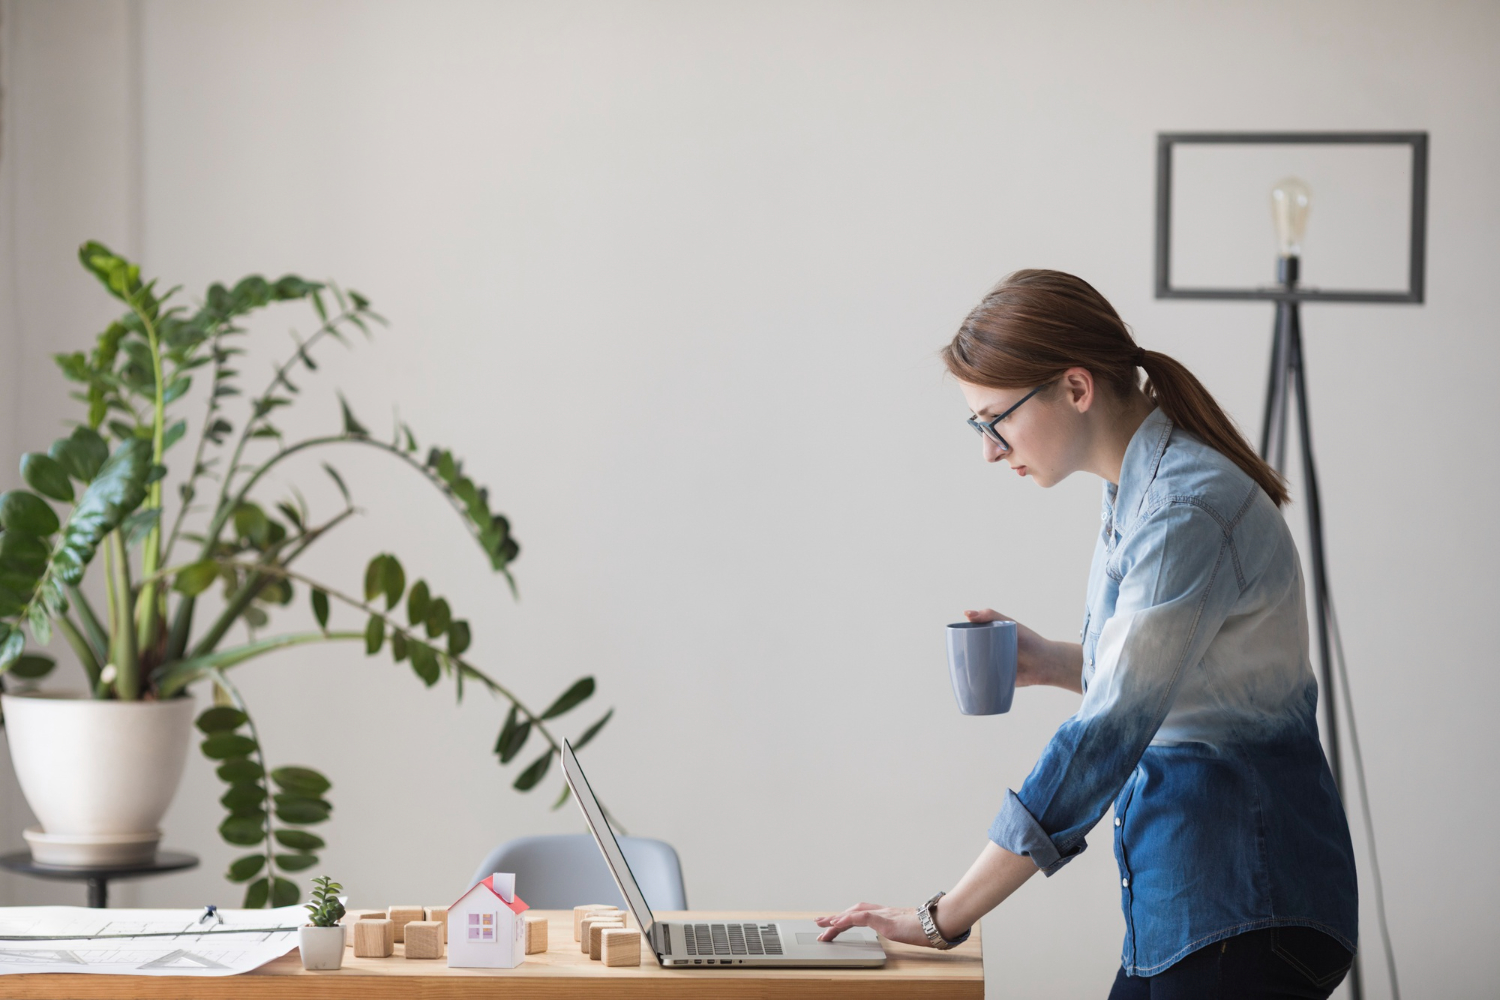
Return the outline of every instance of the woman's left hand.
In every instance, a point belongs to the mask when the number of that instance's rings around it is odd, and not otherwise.
[[[816,923],[825,929],[818,941],[832,941],[842,932],[856,926],[868,927],[889,940],[919,946],[930,946],[921,926],[914,908],[883,907],[875,904],[860,903],[836,915],[817,918]]]

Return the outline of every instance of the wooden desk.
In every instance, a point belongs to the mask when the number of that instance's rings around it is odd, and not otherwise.
[[[348,949],[341,971],[305,972],[295,951],[248,974],[226,977],[169,976],[165,977],[49,974],[0,975],[0,996],[17,1000],[76,998],[169,998],[173,1000],[282,1000],[286,998],[354,998],[358,1000],[469,1000],[473,998],[646,998],[666,997],[785,998],[982,998],[984,987],[980,929],[961,947],[945,952],[882,941],[889,960],[880,969],[662,969],[644,947],[641,967],[610,969],[582,954],[573,939],[571,911],[539,911],[548,917],[549,951],[531,956],[515,970],[449,969],[443,960],[406,960],[399,944],[393,957],[381,959],[355,958]],[[657,914],[668,919],[742,919],[811,918],[821,913],[691,911]]]

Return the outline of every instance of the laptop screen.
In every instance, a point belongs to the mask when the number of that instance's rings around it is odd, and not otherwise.
[[[656,940],[653,934],[654,918],[621,850],[604,812],[593,793],[570,744],[564,739],[562,756],[565,778],[572,791],[625,899],[633,912],[648,941],[655,950]]]

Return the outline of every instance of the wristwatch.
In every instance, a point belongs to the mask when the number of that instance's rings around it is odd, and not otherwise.
[[[940,950],[948,950],[964,943],[970,936],[972,928],[966,930],[955,939],[946,939],[940,934],[935,921],[935,911],[938,900],[946,894],[940,891],[916,910],[919,922],[930,946]]]

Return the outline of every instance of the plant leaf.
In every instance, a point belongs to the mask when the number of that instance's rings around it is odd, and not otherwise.
[[[334,481],[345,501],[346,505],[351,503],[350,494],[342,478],[336,470],[329,464],[323,462],[323,468]]]
[[[68,474],[58,462],[46,454],[34,452],[29,452],[22,455],[20,469],[23,480],[35,491],[56,500],[70,502],[74,500],[74,493]]]
[[[296,854],[279,854],[275,855],[276,864],[283,870],[289,872],[295,872],[304,870],[317,864],[319,860],[318,856],[308,853],[300,853]]]
[[[259,873],[264,866],[266,858],[264,854],[254,854],[244,856],[232,862],[225,876],[230,882],[243,882],[249,880]]]
[[[276,907],[284,907],[294,905],[300,900],[300,891],[296,884],[286,879],[278,877],[273,881],[271,889],[271,906]]]
[[[11,669],[21,656],[25,646],[25,635],[19,628],[15,628],[6,635],[3,641],[0,641],[0,675]]]
[[[226,842],[239,846],[252,846],[265,840],[264,813],[258,813],[254,816],[231,816],[225,819],[218,828],[221,836]]]
[[[267,797],[267,791],[258,783],[233,784],[220,800],[220,804],[234,816],[249,816],[262,812],[261,807]]]
[[[372,558],[367,565],[364,581],[364,595],[367,603],[372,602],[382,593],[382,584],[384,553]]]
[[[248,715],[233,706],[216,706],[208,709],[199,715],[195,723],[201,731],[209,735],[223,731],[233,731],[248,721]],[[256,774],[260,773],[257,767]]]
[[[587,729],[577,740],[572,742],[571,745],[575,751],[580,750],[592,740],[611,718],[613,713],[613,707],[606,714]]]
[[[325,843],[322,838],[308,831],[297,829],[280,828],[275,831],[275,840],[283,846],[293,850],[304,851],[314,851],[324,847]]]
[[[208,737],[200,746],[204,755],[212,759],[226,759],[232,757],[244,757],[257,751],[258,746],[253,739],[231,732],[218,732]]]
[[[315,798],[321,796],[331,788],[331,783],[324,775],[310,768],[294,766],[287,766],[275,769],[271,773],[272,780],[286,793]]]
[[[393,609],[400,601],[405,590],[405,576],[404,571],[398,559],[393,555],[387,554],[381,572],[381,586],[387,602],[387,610]]]
[[[57,532],[61,525],[57,515],[45,501],[27,490],[10,490],[0,494],[0,529],[21,531],[44,539]]]
[[[572,709],[592,695],[595,689],[595,681],[590,675],[581,679],[575,683],[552,703],[540,717],[544,720],[554,718]]]
[[[420,642],[413,642],[408,645],[413,669],[428,687],[432,686],[440,679],[440,668],[437,658],[436,652],[432,647]]]
[[[267,878],[262,877],[249,885],[241,908],[248,909],[260,909],[265,907],[269,898],[270,884]]]
[[[407,599],[409,620],[412,626],[419,625],[426,621],[430,600],[430,594],[428,586],[425,581],[420,579],[412,586]]]
[[[42,654],[33,654],[20,655],[8,671],[9,675],[19,678],[31,680],[40,678],[48,674],[55,667],[55,662],[52,657]]]
[[[121,524],[120,531],[125,536],[127,548],[132,548],[142,542],[150,531],[154,527],[160,522],[162,512],[160,508],[148,508],[141,510],[137,510],[126,518]]]
[[[303,798],[278,793],[275,797],[275,811],[277,818],[283,822],[302,825],[318,823],[327,820],[331,812],[331,805],[319,799]]]
[[[61,543],[52,555],[52,571],[65,583],[75,585],[81,580],[84,568],[90,563],[101,540],[139,506],[146,496],[146,478],[150,470],[150,443],[141,438],[132,438],[121,443],[104,463],[69,515],[63,529]]]
[[[261,766],[245,757],[236,757],[225,761],[216,771],[217,776],[225,783],[232,784],[259,780],[264,776]]]
[[[519,791],[527,791],[534,787],[545,775],[550,765],[554,752],[550,747],[545,753],[530,764],[517,778],[513,784],[514,788]]]
[[[469,648],[471,641],[470,628],[467,620],[453,620],[448,629],[448,653],[453,656],[459,656]]]
[[[365,632],[365,642],[367,655],[373,655],[379,651],[383,644],[385,634],[384,621],[380,615],[372,614],[369,618]]]
[[[560,794],[551,807],[554,811],[562,807],[569,799],[571,792],[571,787],[565,783],[563,786]]]
[[[391,635],[391,645],[393,660],[395,662],[400,662],[406,659],[408,654],[408,643],[404,634],[398,631],[393,631]]]
[[[340,392],[338,396],[342,411],[344,433],[355,437],[368,437],[368,430],[356,420],[347,402]]]
[[[208,588],[219,577],[220,567],[214,559],[205,559],[192,564],[179,571],[174,582],[174,589],[190,597],[196,596]]]
[[[326,592],[314,586],[311,591],[311,601],[314,614],[320,628],[326,630],[329,613],[329,600]]]
[[[523,747],[531,730],[531,720],[520,720],[518,708],[513,703],[493,750],[499,756],[501,764],[507,764],[516,756]]]
[[[435,638],[443,634],[451,623],[451,612],[445,599],[437,598],[431,602],[426,618],[426,630],[429,638]]]

